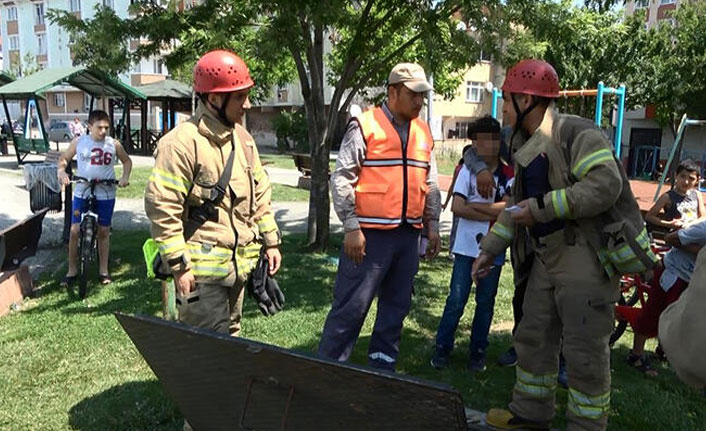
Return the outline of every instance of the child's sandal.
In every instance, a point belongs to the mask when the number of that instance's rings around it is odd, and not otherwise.
[[[652,366],[648,358],[644,355],[639,355],[631,352],[627,357],[627,363],[632,367],[649,377],[657,377],[658,373]]]

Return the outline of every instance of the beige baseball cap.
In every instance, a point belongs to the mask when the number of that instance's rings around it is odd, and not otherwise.
[[[425,71],[420,65],[413,63],[400,63],[393,67],[388,79],[388,84],[390,85],[402,83],[410,90],[417,93],[427,92],[433,90],[433,86],[427,81]]]

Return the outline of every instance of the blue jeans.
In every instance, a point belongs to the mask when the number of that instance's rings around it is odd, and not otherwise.
[[[437,332],[436,341],[436,349],[448,354],[454,347],[454,335],[467,303],[472,283],[472,266],[475,258],[462,255],[455,253],[455,257],[449,293]],[[495,265],[489,272],[487,276],[480,279],[476,291],[476,307],[472,324],[470,347],[470,353],[474,356],[484,355],[488,344],[488,336],[493,316],[494,306],[502,265]]]

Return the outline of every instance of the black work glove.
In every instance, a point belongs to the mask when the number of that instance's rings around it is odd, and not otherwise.
[[[268,275],[268,269],[269,263],[263,251],[261,253],[257,265],[251,274],[247,284],[248,293],[252,298],[256,300],[258,308],[266,316],[271,316],[282,310],[284,305],[285,299],[283,294],[276,281]]]

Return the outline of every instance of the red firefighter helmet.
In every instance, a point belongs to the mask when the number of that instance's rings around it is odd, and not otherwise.
[[[233,52],[222,50],[215,50],[206,53],[199,59],[194,69],[194,89],[196,93],[210,93],[233,92],[249,88],[255,85],[251,77],[247,66],[243,60]]]
[[[560,90],[558,76],[553,66],[545,61],[533,59],[525,59],[516,64],[508,70],[506,76],[502,89],[503,92],[525,94],[548,98],[558,98]]]

